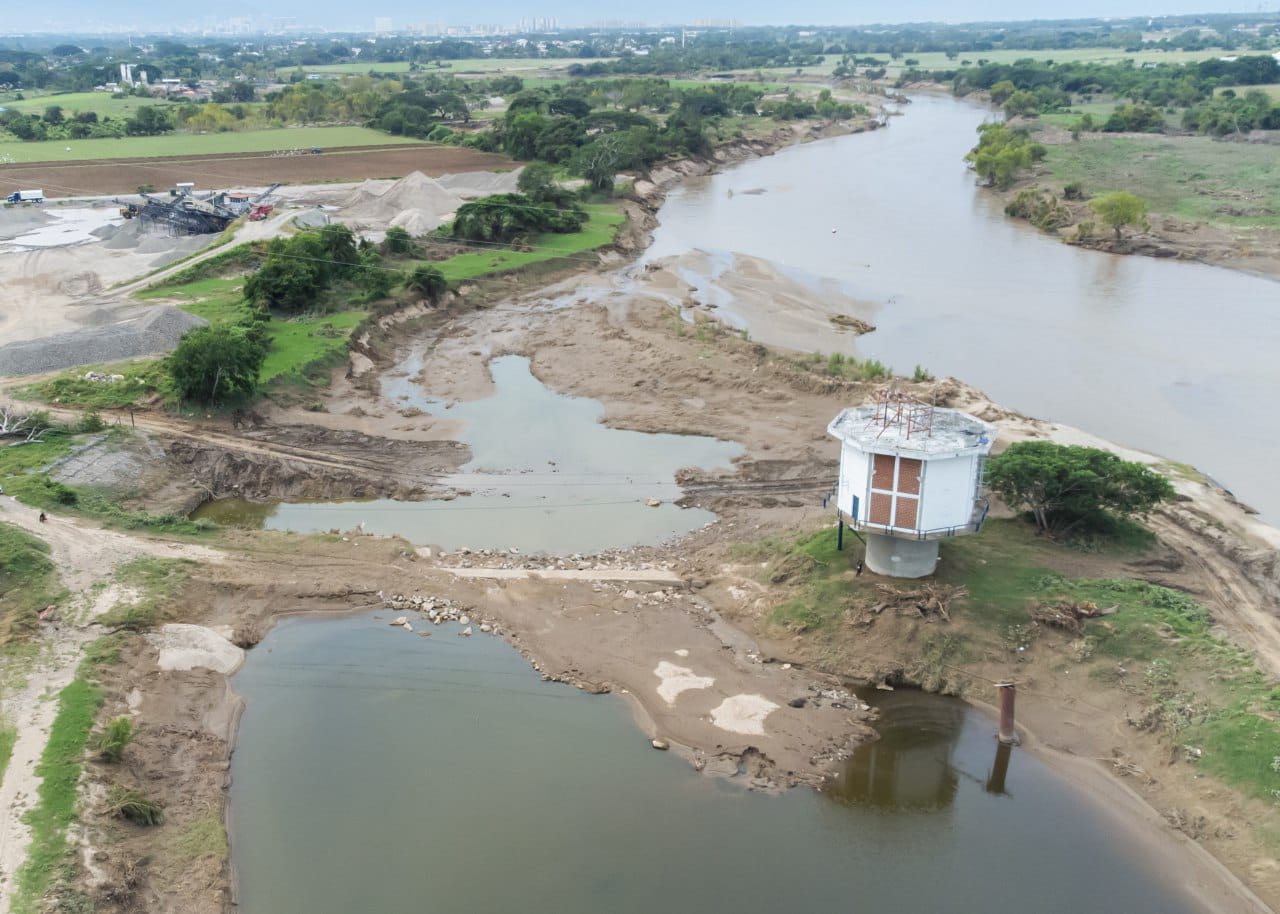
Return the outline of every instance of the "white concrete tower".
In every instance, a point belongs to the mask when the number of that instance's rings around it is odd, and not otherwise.
[[[978,532],[986,515],[987,505],[983,487],[985,461],[995,437],[995,426],[956,410],[937,408],[895,391],[885,391],[874,404],[843,410],[830,424],[827,431],[842,443],[836,506],[847,524],[867,536],[866,565],[876,574],[917,579],[935,571],[941,538]]]

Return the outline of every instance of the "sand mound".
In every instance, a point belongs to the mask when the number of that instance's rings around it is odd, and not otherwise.
[[[483,171],[444,175],[439,178],[437,182],[442,187],[464,199],[471,199],[489,195],[516,192],[518,179],[521,169],[508,172],[493,172]]]
[[[306,229],[319,228],[330,223],[330,217],[320,209],[310,209],[302,212],[294,217],[293,223],[300,228]]]
[[[437,226],[444,216],[454,212],[462,202],[461,198],[446,189],[433,179],[419,172],[413,172],[379,193],[369,187],[368,181],[350,194],[343,216],[352,219],[388,223],[407,211],[422,211],[416,216],[427,221],[435,220],[431,227]]]
[[[432,231],[445,221],[452,213],[435,213],[422,209],[410,209],[401,213],[390,222],[391,226],[403,228],[412,236],[422,236]]]

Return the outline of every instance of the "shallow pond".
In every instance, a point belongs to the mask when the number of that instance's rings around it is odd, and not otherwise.
[[[391,499],[257,504],[235,499],[209,503],[194,514],[221,523],[305,532],[352,529],[362,524],[367,533],[400,535],[417,544],[456,548],[517,548],[524,552],[572,553],[657,543],[702,527],[716,518],[710,511],[671,504],[681,494],[673,476],[683,467],[724,468],[743,451],[740,445],[700,436],[644,433],[610,428],[601,422],[605,408],[597,401],[560,395],[542,385],[531,373],[527,359],[508,355],[490,362],[496,391],[488,398],[456,404],[445,412],[443,404],[417,396],[411,404],[465,424],[459,436],[472,450],[473,458],[462,473],[443,481],[470,494],[447,501],[401,502]],[[415,387],[403,379],[392,390]],[[648,499],[661,500],[661,506],[649,507]]]
[[[1014,750],[1000,779],[992,724],[956,701],[903,696],[887,708],[883,741],[860,751],[828,794],[803,789],[767,796],[693,772],[685,760],[650,749],[620,696],[589,696],[564,685],[547,683],[504,641],[490,637],[459,638],[452,626],[433,627],[429,638],[388,626],[389,612],[336,619],[287,619],[252,651],[233,685],[249,699],[232,765],[232,844],[242,910],[254,914],[403,914],[410,911],[600,914],[854,910],[1076,914],[1081,911],[1182,913],[1200,910],[1132,853],[1127,835],[1033,758]]]

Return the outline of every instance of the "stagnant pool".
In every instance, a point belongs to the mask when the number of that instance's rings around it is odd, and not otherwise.
[[[453,914],[603,914],[883,910],[910,912],[1163,912],[1199,911],[1169,876],[1138,857],[1110,813],[1094,808],[1035,759],[1017,750],[1000,759],[990,722],[955,700],[905,698],[905,706],[885,708],[884,739],[853,758],[833,789],[766,795],[696,773],[680,757],[651,750],[621,696],[589,696],[564,685],[547,683],[504,641],[491,637],[460,638],[447,626],[433,627],[429,638],[388,626],[389,611],[334,619],[295,618],[285,621],[251,652],[233,685],[249,699],[232,765],[232,855],[238,878],[240,909],[251,914],[395,914],[432,909]]]

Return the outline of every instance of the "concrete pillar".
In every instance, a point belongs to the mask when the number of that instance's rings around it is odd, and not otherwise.
[[[866,555],[866,566],[879,575],[907,578],[920,578],[934,573],[940,548],[938,540],[927,540],[905,539],[870,533],[867,538]]]

